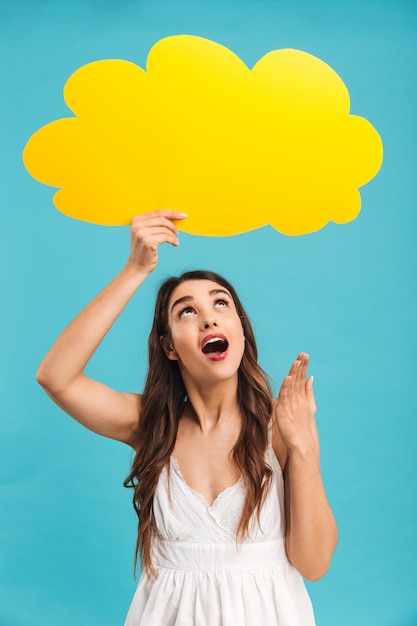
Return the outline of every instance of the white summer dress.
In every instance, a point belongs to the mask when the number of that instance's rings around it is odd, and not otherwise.
[[[242,478],[218,496],[210,507],[203,496],[186,484],[174,456],[170,458],[170,482],[166,466],[162,471],[154,497],[154,512],[158,535],[153,541],[152,561],[158,573],[157,579],[151,582],[143,572],[126,619],[125,626],[315,626],[315,621],[311,602],[301,576],[289,562],[285,550],[284,484],[281,469],[272,447],[270,435],[265,459],[273,471],[273,483],[262,509],[259,527],[255,513],[253,517],[250,536],[240,546],[236,546],[236,531],[245,497],[245,491]]]

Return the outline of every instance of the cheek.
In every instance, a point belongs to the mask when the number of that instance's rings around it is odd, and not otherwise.
[[[174,348],[179,355],[183,354],[185,355],[190,348],[191,343],[191,339],[189,335],[183,327],[180,332],[176,329],[173,329],[171,333],[171,338],[172,344]]]
[[[244,338],[243,336],[242,341],[241,355],[242,359],[245,351],[246,344],[245,343],[245,337]]]
[[[233,342],[235,344],[238,351],[242,358],[245,350],[245,337],[243,331],[243,329],[241,329],[236,332]]]

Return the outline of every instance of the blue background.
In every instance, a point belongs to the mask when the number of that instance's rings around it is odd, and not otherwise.
[[[237,288],[253,320],[264,368],[271,374],[275,391],[299,350],[309,351],[319,410],[317,418],[322,442],[322,466],[327,490],[340,526],[340,542],[329,575],[309,587],[319,626],[416,626],[416,403],[415,399],[416,303],[416,2],[403,0],[355,1],[178,0],[0,1],[1,91],[0,189],[1,225],[1,292],[0,587],[0,625],[5,626],[116,626],[122,624],[135,587],[132,571],[136,524],[129,493],[121,487],[132,457],[127,446],[92,435],[62,413],[34,382],[37,365],[57,335],[85,304],[122,268],[128,255],[129,229],[99,227],[66,218],[52,207],[52,190],[32,180],[22,165],[21,152],[30,135],[49,121],[69,115],[62,97],[62,86],[73,71],[91,61],[117,57],[144,65],[148,51],[157,40],[167,35],[189,33],[215,40],[236,52],[249,66],[271,49],[293,47],[312,53],[332,66],[350,89],[352,113],[368,118],[383,138],[385,155],[381,173],[362,190],[363,210],[355,221],[343,226],[331,224],[318,233],[293,239],[268,228],[230,238],[204,238],[182,234],[180,249],[163,248],[159,266],[117,322],[87,368],[89,374],[121,390],[141,391],[146,364],[146,343],[157,285],[169,274],[200,266],[224,273]]]

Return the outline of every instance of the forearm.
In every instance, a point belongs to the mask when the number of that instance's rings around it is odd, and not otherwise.
[[[326,495],[320,470],[319,455],[317,446],[313,444],[309,448],[302,450],[294,450],[289,453],[285,474],[287,519],[286,547],[290,561],[303,576],[310,580],[316,580],[322,577],[329,567],[331,558],[337,543],[337,526]]]
[[[90,302],[69,325],[57,339],[41,363],[37,375],[37,380],[44,388],[53,393],[58,393],[84,372],[85,367],[100,343],[140,285],[149,274],[145,271],[140,271],[128,263],[112,282]]]

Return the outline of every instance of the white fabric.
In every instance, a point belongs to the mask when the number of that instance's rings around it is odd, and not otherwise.
[[[259,527],[255,514],[251,522],[250,535],[240,547],[236,543],[236,532],[245,496],[243,480],[222,492],[210,507],[201,495],[186,484],[174,456],[170,460],[171,478],[169,482],[167,468],[162,471],[154,498],[154,512],[158,535],[153,542],[152,561],[158,573],[156,581],[150,582],[143,572],[124,626],[315,626],[315,621],[310,600],[301,577],[288,561],[285,550],[284,484],[281,469],[272,448],[271,436],[265,458],[273,471],[272,487],[262,509]]]

